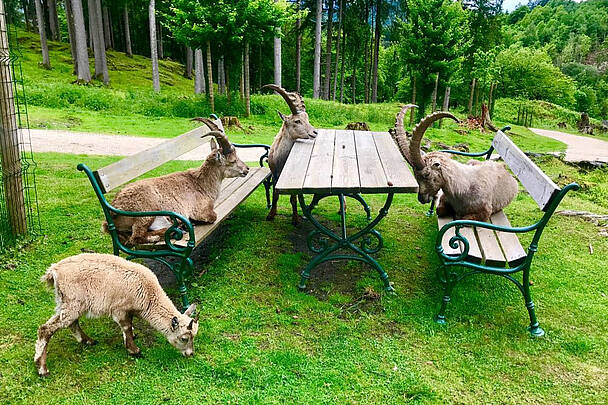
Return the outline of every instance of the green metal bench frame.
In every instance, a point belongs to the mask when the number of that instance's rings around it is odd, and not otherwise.
[[[572,190],[579,190],[579,184],[571,183],[554,193],[544,208],[545,213],[538,222],[528,226],[520,227],[506,227],[483,222],[468,220],[455,220],[448,223],[440,229],[436,239],[435,249],[442,264],[438,270],[439,278],[444,287],[444,292],[438,314],[435,319],[438,324],[446,324],[445,312],[453,289],[456,283],[471,275],[481,273],[493,274],[504,277],[514,283],[522,293],[529,316],[530,322],[528,330],[532,336],[537,337],[543,336],[545,332],[540,326],[535,313],[535,306],[532,300],[530,289],[530,271],[533,258],[538,249],[538,244],[545,227],[566,194]],[[514,267],[496,267],[467,260],[470,246],[469,241],[460,232],[463,227],[474,227],[485,228],[490,230],[517,234],[521,233],[534,232],[534,234],[526,255],[522,262]],[[450,247],[456,250],[461,243],[463,247],[461,254],[454,256],[445,253],[442,245],[443,237],[453,227],[455,234],[449,240]],[[441,151],[467,157],[484,157],[489,160],[495,147],[491,145],[488,150],[478,153],[471,153],[447,150]],[[519,272],[523,272],[522,281],[517,280],[513,275]],[[432,202],[428,215],[432,216],[435,201]],[[455,271],[459,267],[467,269],[464,273]],[[511,130],[507,125],[501,131]]]
[[[175,275],[184,310],[189,306],[185,282],[193,274],[193,263],[190,256],[196,244],[194,227],[188,219],[178,213],[166,211],[130,212],[115,208],[106,200],[103,189],[100,185],[100,180],[87,165],[81,163],[76,166],[79,171],[84,171],[89,179],[103,211],[107,224],[107,228],[112,240],[113,248],[113,254],[119,256],[122,251],[128,260],[139,258],[151,259],[161,263],[169,268]],[[111,213],[129,217],[138,217],[159,216],[168,217],[173,225],[165,231],[164,238],[165,245],[161,249],[155,250],[149,250],[127,247],[121,241]],[[264,167],[264,163],[267,159],[270,146],[262,144],[232,144],[238,148],[264,148],[265,152],[259,159],[260,167]],[[270,208],[270,192],[271,182],[269,177],[263,181],[266,193],[267,207]],[[173,243],[183,239],[186,234],[189,238],[185,246],[180,246]],[[167,257],[173,257],[178,260],[174,263],[168,262]]]

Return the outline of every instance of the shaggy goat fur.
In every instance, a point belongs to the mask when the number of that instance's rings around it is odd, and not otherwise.
[[[269,84],[262,87],[272,89],[284,98],[290,109],[292,115],[286,116],[279,112],[278,113],[283,123],[270,148],[268,158],[269,167],[272,173],[273,185],[277,185],[276,184],[294,144],[297,139],[307,139],[316,137],[317,133],[316,129],[310,124],[308,115],[302,98],[298,93],[292,92],[288,92],[281,87],[273,84]],[[272,221],[275,217],[277,212],[277,204],[279,195],[273,188],[272,206],[266,220]],[[292,207],[292,222],[295,226],[299,221],[296,196],[293,195],[289,197]]]
[[[190,356],[194,353],[193,340],[198,330],[198,321],[190,317],[195,309],[195,305],[191,305],[183,315],[178,311],[161,287],[155,275],[144,266],[113,255],[103,254],[82,254],[70,257],[50,266],[40,280],[54,286],[56,305],[55,314],[38,329],[38,338],[36,342],[34,359],[38,372],[42,376],[49,375],[46,363],[48,342],[57,330],[69,327],[77,341],[91,346],[96,342],[85,334],[80,327],[78,321],[81,316],[86,314],[91,317],[109,316],[117,323],[123,332],[124,344],[129,354],[136,356],[140,355],[140,349],[135,345],[132,324],[133,317],[138,316],[145,320],[155,329],[164,335],[170,343],[185,356]]]
[[[226,178],[247,176],[250,168],[238,158],[234,147],[230,144],[225,136],[211,120],[202,119],[212,130],[211,135],[215,136],[220,143],[220,148],[211,140],[212,151],[207,157],[201,167],[154,178],[140,180],[126,186],[118,193],[112,202],[113,207],[126,211],[157,211],[161,210],[175,212],[195,222],[212,223],[216,221],[217,216],[214,210],[214,204],[220,193],[222,181]],[[124,244],[133,245],[140,243],[158,242],[167,229],[172,225],[167,217],[130,217],[113,214],[115,224],[119,233],[123,236],[130,235]]]
[[[406,111],[415,106],[407,105],[397,114],[395,129],[391,132],[403,155],[413,168],[415,177],[419,185],[418,201],[423,204],[428,203],[435,198],[440,190],[444,191],[437,206],[437,215],[442,216],[452,215],[457,219],[467,219],[488,222],[491,215],[505,208],[515,197],[518,191],[517,181],[512,177],[503,165],[495,162],[471,160],[466,164],[453,160],[449,154],[441,152],[433,152],[423,155],[420,149],[420,143],[426,129],[431,126],[434,121],[444,118],[450,118],[458,121],[455,116],[447,112],[437,112],[427,116],[417,124],[411,136],[404,130],[403,119]]]

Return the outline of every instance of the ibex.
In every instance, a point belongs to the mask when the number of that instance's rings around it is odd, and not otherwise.
[[[239,159],[234,148],[226,136],[212,120],[201,118],[212,131],[203,136],[213,136],[219,144],[219,149],[213,137],[211,141],[211,152],[200,167],[155,178],[143,179],[128,185],[117,194],[112,203],[113,207],[126,211],[155,211],[160,210],[176,212],[195,222],[214,223],[217,217],[214,208],[214,204],[219,195],[222,181],[226,178],[247,176],[250,168]],[[120,234],[130,236],[125,243],[131,245],[158,241],[172,224],[165,217],[130,217],[115,215],[114,222]]]
[[[134,316],[139,316],[164,335],[172,346],[179,350],[185,356],[192,356],[194,352],[193,340],[198,331],[198,320],[190,318],[197,306],[191,305],[182,315],[176,308],[161,287],[156,276],[144,266],[113,255],[88,253],[70,257],[50,266],[46,273],[42,276],[41,281],[54,288],[56,305],[55,314],[38,329],[38,338],[36,342],[34,359],[39,375],[44,376],[49,374],[46,363],[48,342],[57,330],[69,327],[78,342],[90,345],[97,343],[80,328],[79,318],[86,314],[91,317],[109,316],[118,324],[122,331],[126,350],[130,355],[139,356],[140,352],[134,341],[132,322]]]
[[[442,216],[452,215],[457,219],[467,219],[487,222],[491,215],[503,209],[514,199],[518,191],[518,183],[508,172],[503,165],[495,162],[470,160],[466,165],[451,159],[449,154],[442,152],[431,152],[424,155],[420,148],[421,141],[425,132],[436,120],[448,118],[458,121],[456,117],[448,112],[436,112],[427,116],[416,125],[411,136],[404,130],[403,119],[407,110],[416,106],[412,105],[405,105],[396,117],[395,129],[392,134],[402,154],[413,168],[415,177],[419,185],[418,201],[424,205],[434,199],[440,189],[443,193],[437,207],[437,215]]]
[[[277,212],[277,204],[279,196],[274,187],[281,173],[292,148],[297,139],[302,139],[315,138],[317,134],[316,129],[310,124],[308,115],[302,98],[297,92],[288,92],[281,87],[273,84],[267,84],[261,88],[268,88],[273,90],[282,96],[290,108],[291,115],[287,116],[283,115],[279,110],[278,113],[283,122],[282,126],[279,132],[276,136],[269,150],[268,163],[272,173],[273,185],[273,195],[271,208],[266,220],[272,221],[275,217]],[[299,222],[299,218],[297,208],[297,198],[293,194],[290,199],[292,207],[292,223],[296,226]]]

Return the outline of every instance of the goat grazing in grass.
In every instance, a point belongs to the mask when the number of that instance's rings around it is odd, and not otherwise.
[[[274,188],[294,144],[297,139],[307,139],[316,137],[317,133],[316,129],[310,124],[308,115],[302,98],[297,92],[288,92],[281,87],[273,84],[269,84],[262,87],[271,89],[283,97],[290,109],[291,115],[285,116],[279,111],[278,113],[283,123],[270,148],[268,158],[269,167],[272,173],[273,189],[272,205],[269,213],[266,220],[272,221],[275,217],[277,212],[277,204],[279,195]],[[297,209],[297,197],[293,195],[289,198],[292,206],[292,222],[295,226],[300,222]]]
[[[437,213],[440,217],[453,215],[456,219],[467,219],[488,222],[491,215],[503,209],[514,199],[518,191],[518,183],[502,164],[496,162],[471,160],[466,164],[453,160],[449,154],[442,152],[431,152],[424,155],[420,148],[421,141],[425,132],[436,120],[448,118],[458,121],[456,117],[448,112],[436,112],[427,116],[416,125],[411,136],[404,130],[403,119],[407,110],[416,106],[410,105],[405,105],[396,118],[395,130],[391,131],[400,151],[414,170],[414,174],[419,186],[418,199],[420,203],[425,204],[433,200],[441,189],[443,193],[437,206]]]
[[[178,311],[161,287],[155,275],[144,266],[113,255],[88,253],[70,257],[51,265],[41,280],[54,288],[56,305],[55,314],[38,329],[38,338],[36,342],[34,359],[39,375],[45,376],[49,373],[46,363],[48,342],[56,331],[63,328],[70,328],[77,341],[91,346],[96,342],[85,334],[79,326],[79,318],[86,314],[92,317],[109,316],[118,324],[122,331],[126,349],[129,355],[140,356],[140,350],[134,343],[132,321],[134,316],[139,316],[166,337],[170,344],[180,351],[184,356],[192,356],[194,352],[193,340],[198,330],[198,320],[190,318],[195,309],[194,303],[183,314]]]
[[[112,203],[113,207],[126,211],[155,211],[160,210],[176,212],[195,222],[214,223],[217,217],[214,208],[214,204],[219,195],[222,181],[226,178],[247,176],[250,168],[239,159],[234,148],[226,136],[213,121],[205,118],[198,118],[212,130],[204,136],[213,136],[219,144],[219,149],[213,137],[211,141],[211,152],[200,167],[155,178],[143,179],[128,185],[117,194]],[[125,242],[128,245],[157,242],[171,225],[170,221],[164,217],[130,217],[113,214],[116,227],[122,236],[131,235]]]

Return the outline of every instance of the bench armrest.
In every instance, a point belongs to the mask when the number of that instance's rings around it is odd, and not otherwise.
[[[264,148],[265,152],[260,156],[259,161],[260,167],[261,167],[265,166],[263,165],[264,159],[267,159],[269,153],[270,145],[262,144],[239,144],[233,143],[232,145],[237,148]]]
[[[189,220],[180,214],[170,211],[148,211],[136,212],[124,211],[116,208],[109,204],[101,190],[97,179],[91,170],[84,164],[80,163],[76,168],[80,171],[84,171],[89,179],[97,196],[105,216],[109,233],[111,234],[115,247],[116,247],[128,254],[133,254],[135,251],[123,245],[119,238],[111,213],[118,215],[129,217],[155,217],[160,216],[169,218],[172,224],[164,233],[164,240],[166,245],[170,251],[179,254],[188,253],[195,247],[195,237],[194,228]],[[176,241],[181,240],[184,236],[184,232],[183,227],[189,235],[189,239],[186,247],[177,246],[171,241]]]
[[[485,156],[486,160],[490,158],[491,155],[494,150],[494,146],[489,146],[491,147],[487,150],[482,152],[464,152],[452,150],[440,150],[440,152],[450,153],[453,154],[462,156],[473,157],[480,157]],[[512,128],[508,125],[500,129],[501,132],[509,131]]]

